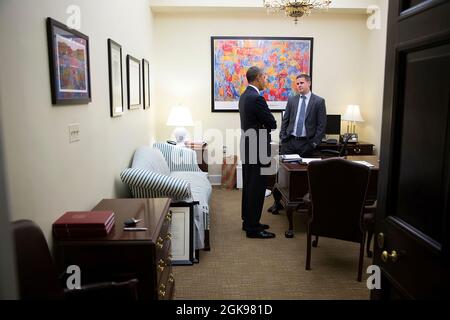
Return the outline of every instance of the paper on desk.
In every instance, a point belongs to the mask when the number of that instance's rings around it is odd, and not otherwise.
[[[301,160],[301,157],[297,154],[284,154],[286,155],[281,155],[281,158],[284,160]]]
[[[302,163],[304,163],[308,164],[313,161],[320,161],[323,159],[319,158],[302,158]]]
[[[375,166],[370,163],[365,161],[354,161],[352,162],[358,163],[364,165],[368,167],[373,167]]]

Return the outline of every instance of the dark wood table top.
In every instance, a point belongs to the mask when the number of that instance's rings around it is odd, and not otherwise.
[[[164,219],[161,219],[161,215],[166,214],[170,206],[170,199],[166,198],[143,199],[131,198],[132,199],[104,199],[97,204],[91,211],[112,210],[115,214],[115,224],[112,230],[107,236],[101,237],[77,238],[60,240],[60,242],[78,242],[82,241],[91,242],[102,242],[106,243],[112,241],[133,241],[147,243],[152,242],[156,242],[160,228],[159,224],[163,223]],[[147,231],[123,231],[125,221],[132,218],[143,219],[135,227],[146,227]]]
[[[370,168],[373,170],[379,170],[379,163],[378,156],[347,156],[346,159],[352,161],[365,161],[373,165],[375,166]],[[280,165],[284,167],[287,171],[306,171],[307,169],[307,164],[291,163],[286,163],[282,162]]]

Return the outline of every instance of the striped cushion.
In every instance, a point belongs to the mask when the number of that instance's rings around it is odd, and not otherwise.
[[[201,171],[198,165],[196,153],[192,150],[188,148],[178,147],[177,146],[165,143],[156,143],[152,146],[160,150],[166,160],[171,172],[178,171],[196,171],[201,172]]]
[[[128,168],[122,172],[120,176],[123,182],[127,184],[130,188],[134,198],[150,198],[167,197],[180,200],[190,198],[191,194],[190,186],[188,182],[182,179],[162,175],[145,169],[133,168]]]

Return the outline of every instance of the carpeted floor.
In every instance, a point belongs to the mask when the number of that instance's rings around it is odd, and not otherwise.
[[[356,282],[359,244],[324,238],[320,238],[319,247],[312,249],[311,271],[305,271],[306,247],[305,225],[300,213],[294,216],[295,239],[288,239],[283,236],[287,226],[287,219],[284,210],[277,216],[267,212],[273,201],[272,197],[266,198],[261,222],[271,226],[270,230],[278,236],[274,239],[249,239],[241,229],[241,214],[240,210],[241,194],[239,190],[227,190],[214,187],[211,204],[211,252],[200,251],[200,263],[193,266],[174,266],[174,273],[176,281],[175,299],[203,300],[254,299],[368,299],[370,293],[366,286],[367,275],[365,271],[372,259],[366,257],[362,282]]]

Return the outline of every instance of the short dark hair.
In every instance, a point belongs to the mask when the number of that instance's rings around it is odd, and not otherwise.
[[[311,77],[307,74],[301,74],[299,75],[298,75],[296,79],[299,80],[297,79],[303,78],[305,79],[309,82],[311,82]]]
[[[260,74],[262,74],[262,73],[261,69],[256,66],[253,66],[249,68],[246,74],[246,76],[248,83],[251,83],[255,81]]]

